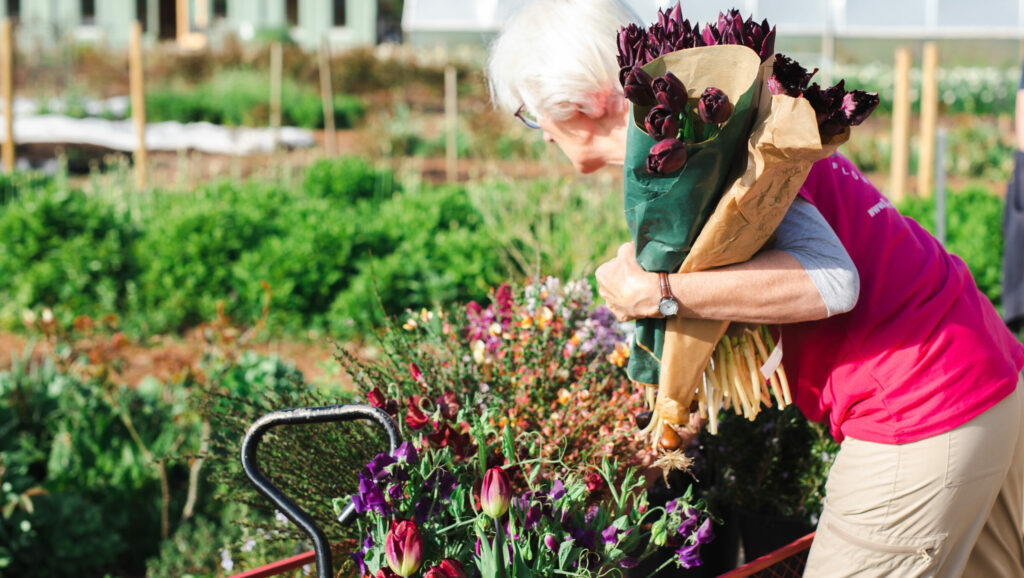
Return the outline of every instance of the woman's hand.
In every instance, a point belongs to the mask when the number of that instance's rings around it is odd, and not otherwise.
[[[634,243],[626,243],[621,245],[615,258],[600,266],[595,273],[597,279],[600,296],[605,300],[608,307],[620,321],[628,321],[649,317],[660,317],[659,309],[660,293],[657,275],[643,270],[636,260]]]

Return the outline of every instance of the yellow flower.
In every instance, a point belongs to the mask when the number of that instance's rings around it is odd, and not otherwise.
[[[532,324],[532,318],[528,315],[524,315],[521,319],[519,323],[519,328],[529,328]]]
[[[475,340],[471,345],[473,356],[474,361],[478,364],[483,364],[486,360],[487,354],[486,347],[485,343],[481,340]]]
[[[546,306],[542,306],[537,313],[536,320],[539,327],[543,329],[549,325],[554,316],[554,314],[552,310]]]
[[[620,342],[615,345],[615,350],[607,356],[609,362],[619,367],[623,367],[626,363],[629,357],[629,348],[624,342]]]
[[[416,329],[418,326],[418,324],[414,318],[409,318],[403,325],[403,329],[410,331]]]
[[[420,319],[425,323],[433,318],[433,312],[429,311],[425,308],[423,308],[420,313]]]
[[[571,399],[571,395],[569,391],[565,388],[560,388],[558,392],[558,400],[560,404],[565,405]]]

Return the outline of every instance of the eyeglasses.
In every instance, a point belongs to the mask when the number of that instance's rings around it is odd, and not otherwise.
[[[529,113],[525,111],[525,104],[522,104],[513,115],[528,128],[534,130],[540,129],[541,127],[535,118],[532,117]]]

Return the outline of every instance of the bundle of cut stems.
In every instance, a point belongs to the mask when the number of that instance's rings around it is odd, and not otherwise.
[[[747,327],[737,336],[724,335],[719,342],[703,375],[703,383],[698,387],[694,397],[701,417],[707,420],[708,430],[717,435],[719,410],[730,410],[753,421],[763,406],[783,408],[793,403],[785,371],[781,363],[772,362],[772,354],[775,349],[775,342],[767,326],[762,325],[756,328]],[[655,451],[666,427],[671,427],[663,422],[654,411],[649,424],[640,434],[650,435]],[[654,410],[656,388],[650,386],[646,390],[648,406]]]

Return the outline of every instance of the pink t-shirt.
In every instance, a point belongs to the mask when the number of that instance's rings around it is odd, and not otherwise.
[[[826,218],[854,262],[860,277],[860,297],[853,311],[823,320],[783,326],[784,365],[791,382],[795,402],[809,419],[828,422],[834,437],[840,441],[846,436],[877,443],[907,443],[949,431],[987,410],[1013,391],[1024,363],[1024,349],[1006,328],[988,299],[979,292],[963,260],[946,252],[938,241],[911,219],[902,216],[850,162],[838,154],[815,164],[800,192]]]

